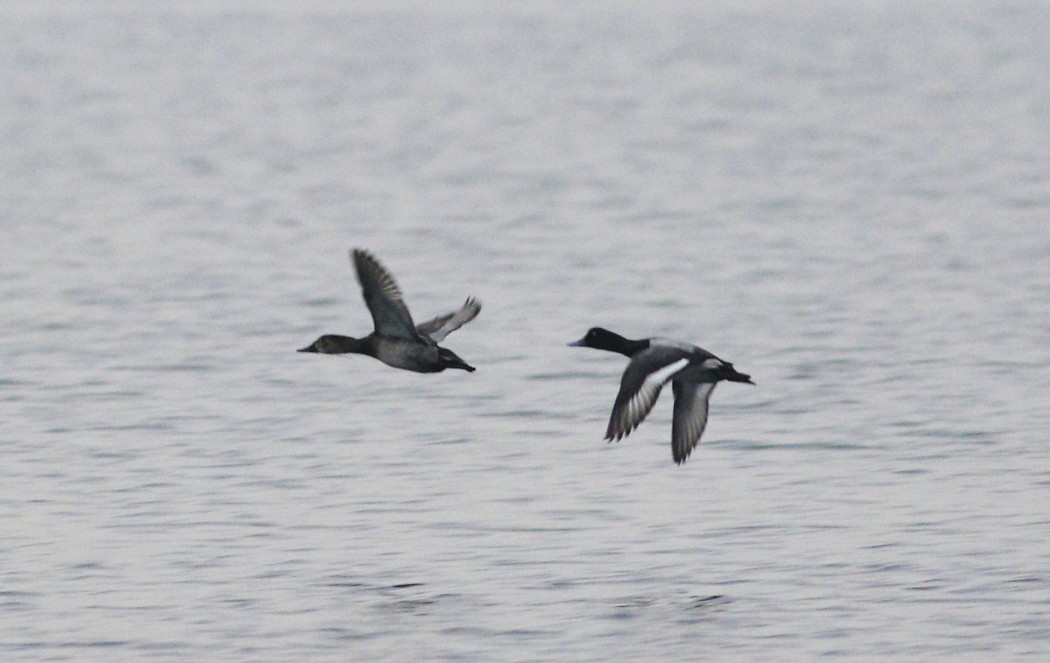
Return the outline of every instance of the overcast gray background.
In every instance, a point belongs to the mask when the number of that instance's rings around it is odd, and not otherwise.
[[[1050,654],[1047,409],[1050,367],[1050,13],[1044,3],[805,3],[585,5],[485,12],[470,4],[309,4],[297,12],[235,3],[155,7],[0,3],[0,530],[0,656],[4,661],[257,660],[600,661],[1007,658]],[[753,375],[758,386],[723,384],[714,393],[709,430],[687,465],[671,462],[669,392],[642,427],[618,445],[601,440],[624,358],[563,345],[598,323],[631,337],[666,335],[698,343]],[[397,277],[418,320],[455,308],[471,293],[485,302],[481,316],[445,343],[479,370],[417,376],[366,359],[295,354],[322,332],[364,335],[371,327],[346,254],[355,245],[372,249]]]

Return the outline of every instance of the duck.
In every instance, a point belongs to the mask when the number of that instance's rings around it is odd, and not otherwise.
[[[373,321],[374,331],[362,338],[330,334],[323,335],[308,346],[297,351],[307,353],[334,354],[356,353],[370,356],[392,367],[420,373],[435,373],[450,369],[459,369],[469,372],[477,370],[453,352],[437,345],[450,334],[475,318],[481,311],[481,301],[469,296],[461,308],[416,325],[413,321],[400,289],[392,275],[373,254],[363,249],[353,249],[349,254]]]
[[[732,364],[693,344],[664,338],[629,339],[601,327],[593,327],[580,340],[567,344],[572,347],[586,347],[622,354],[630,359],[621,379],[620,387],[613,406],[605,437],[609,442],[621,440],[639,426],[652,409],[663,387],[668,381],[672,382],[674,405],[672,425],[672,456],[678,466],[686,461],[698,443],[707,423],[710,397],[718,382],[726,381],[755,384],[749,375],[737,371]]]

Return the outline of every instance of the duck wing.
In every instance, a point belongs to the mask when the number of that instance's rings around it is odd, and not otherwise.
[[[674,460],[677,464],[683,464],[698,443],[706,426],[708,417],[710,396],[716,386],[716,382],[694,382],[677,377],[672,384],[675,401],[672,426],[672,448]]]
[[[376,333],[380,336],[394,337],[415,341],[424,341],[416,329],[397,283],[389,272],[369,252],[356,248],[351,253],[358,280],[362,288],[363,296],[372,316]]]
[[[417,325],[416,329],[418,333],[429,338],[436,343],[440,342],[451,333],[472,320],[478,315],[481,309],[481,303],[471,296],[460,309],[454,312],[443,315]]]
[[[665,347],[655,347],[637,354],[632,359],[622,377],[619,391],[615,401],[605,437],[608,441],[618,440],[626,436],[641,423],[651,410],[657,399],[662,388],[673,376],[687,367],[690,362],[686,353],[680,349]]]

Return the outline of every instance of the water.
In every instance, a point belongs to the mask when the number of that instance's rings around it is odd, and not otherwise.
[[[1047,409],[1050,384],[1050,52],[1045,4],[1020,2],[968,7],[952,4],[659,5],[482,11],[471,5],[310,5],[296,11],[244,3],[144,10],[135,5],[0,6],[0,218],[5,258],[0,264],[0,414],[4,423],[0,478],[0,657],[6,660],[451,660],[959,659],[1045,658],[1050,651]],[[624,360],[563,345],[597,323],[631,336],[663,335],[695,341],[752,374],[759,386],[720,385],[704,440],[684,467],[670,461],[670,393],[630,438],[612,446],[601,440]],[[306,356],[293,352],[324,332],[363,334],[370,325],[346,256],[351,246],[369,247],[394,271],[418,320],[452,309],[473,293],[485,302],[481,316],[445,342],[479,371],[424,376],[391,370],[370,359]]]

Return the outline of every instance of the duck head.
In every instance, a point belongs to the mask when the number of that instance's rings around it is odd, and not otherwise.
[[[301,352],[331,354],[341,354],[353,352],[360,352],[359,345],[361,340],[350,337],[337,335],[322,335],[310,345],[296,351]]]
[[[620,353],[629,356],[649,346],[649,342],[645,340],[631,340],[601,327],[593,327],[580,340],[566,344],[571,347],[584,347]]]

